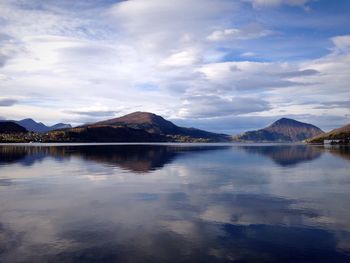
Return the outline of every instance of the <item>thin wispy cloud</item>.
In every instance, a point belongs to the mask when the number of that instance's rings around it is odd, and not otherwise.
[[[256,118],[263,118],[267,122],[282,115],[299,117],[322,127],[328,127],[331,119],[335,120],[334,126],[350,122],[348,108],[341,103],[327,104],[350,98],[349,81],[350,55],[349,4],[346,0],[331,4],[327,1],[287,0],[195,0],[183,1],[141,0],[119,1],[104,0],[94,1],[25,1],[9,0],[0,3],[0,91],[3,98],[21,98],[21,101],[3,102],[8,105],[1,108],[0,115],[10,119],[21,119],[30,117],[49,124],[63,121],[75,124],[117,116],[137,110],[153,112],[190,126],[206,121],[209,130],[220,131],[225,125],[225,132],[236,132],[235,120],[245,120],[249,129],[258,128]],[[217,125],[220,120],[231,124]]]
[[[0,107],[7,107],[15,105],[15,104],[19,102],[15,99],[5,98],[0,98]]]
[[[250,2],[255,8],[264,7],[274,7],[284,5],[295,6],[302,7],[306,7],[307,4],[313,1],[311,0],[245,0],[246,2]]]

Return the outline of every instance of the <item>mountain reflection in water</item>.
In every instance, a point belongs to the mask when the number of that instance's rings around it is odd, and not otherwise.
[[[58,160],[63,158],[78,157],[90,161],[112,165],[135,172],[148,172],[153,170],[162,168],[165,164],[170,163],[178,156],[188,153],[192,153],[206,151],[212,151],[230,148],[230,146],[198,146],[194,147],[188,146],[146,145],[117,145],[95,145],[83,146],[42,146],[38,147],[24,146],[4,146],[0,147],[0,163],[7,163],[18,162],[24,165],[33,165],[35,161],[39,161],[46,157],[52,157]]]
[[[241,148],[250,153],[260,154],[268,157],[278,164],[282,166],[286,166],[295,165],[302,162],[306,162],[311,161],[320,157],[322,153],[321,149],[317,147],[311,147],[307,145],[277,145],[279,146],[273,145],[268,146],[242,146]]]
[[[0,146],[0,262],[209,262],[350,262],[350,152],[348,147],[327,148],[302,145],[177,145],[139,145],[41,146]]]

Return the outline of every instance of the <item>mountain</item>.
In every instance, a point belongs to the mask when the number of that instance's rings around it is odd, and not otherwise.
[[[28,118],[29,119],[25,119],[18,121],[13,121],[25,128],[29,131],[41,133],[43,133],[54,130],[58,129],[67,128],[71,128],[71,126],[72,125],[68,124],[59,123],[52,126],[47,126],[44,124],[40,122],[37,122],[32,119]]]
[[[135,113],[128,114],[124,116],[108,120],[95,123],[95,125],[103,125],[120,126],[124,126],[132,128],[145,130],[150,133],[167,134],[171,133],[178,128],[176,125],[171,122],[166,120],[160,116],[152,113],[144,112],[133,112]]]
[[[25,128],[29,131],[40,132],[44,132],[48,131],[48,127],[44,125],[44,124],[40,122],[36,122],[32,119],[31,119],[27,118],[29,119],[25,119],[18,121],[13,121]]]
[[[249,131],[241,135],[235,137],[234,140],[239,141],[269,142],[295,142],[304,140],[324,133],[321,129],[313,125],[286,118],[281,118],[266,128],[255,131]]]
[[[151,134],[157,134],[166,138],[167,141],[191,141],[198,140],[196,141],[217,142],[225,142],[231,140],[230,136],[223,134],[219,134],[193,128],[180,127],[158,115],[152,113],[144,112],[136,112],[117,118],[112,119],[95,123],[88,126],[102,125],[118,127],[126,127],[139,130],[143,130]]]
[[[307,141],[307,142],[312,143],[323,143],[324,140],[343,140],[345,139],[349,141],[350,135],[350,124],[349,124],[339,128],[335,129],[331,131],[314,137],[308,140]]]
[[[11,121],[3,121],[1,122],[0,123],[0,133],[5,134],[22,133],[27,133],[27,130],[23,127]]]

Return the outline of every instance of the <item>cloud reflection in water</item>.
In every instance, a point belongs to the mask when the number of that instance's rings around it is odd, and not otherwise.
[[[1,146],[0,183],[0,262],[146,262],[270,262],[350,262],[350,212],[349,200],[350,166],[348,150],[315,148],[310,146],[206,146],[127,145],[119,146],[20,147]]]

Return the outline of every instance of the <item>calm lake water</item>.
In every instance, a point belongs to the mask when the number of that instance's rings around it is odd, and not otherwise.
[[[0,262],[85,262],[260,262],[350,262],[350,147],[327,148],[318,146],[290,145],[177,145],[140,145],[0,146]]]

